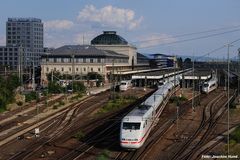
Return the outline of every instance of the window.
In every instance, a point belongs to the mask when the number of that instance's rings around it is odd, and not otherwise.
[[[84,73],[86,70],[86,68],[84,68]]]
[[[61,70],[62,70],[63,73],[64,70],[63,66]]]
[[[99,67],[98,69],[99,73],[101,70]]]
[[[90,59],[90,63],[93,63],[93,59]]]
[[[83,63],[86,63],[86,58],[83,58]]]
[[[93,68],[91,68],[91,72],[93,72]]]
[[[69,68],[69,71],[71,71],[71,68]]]
[[[139,130],[140,128],[141,123],[134,123],[128,122],[124,122],[123,125],[123,129],[130,130]]]
[[[48,66],[46,69],[47,73],[49,70]]]
[[[98,58],[97,61],[97,63],[101,63],[101,58]]]
[[[76,68],[76,71],[78,71],[78,68]]]

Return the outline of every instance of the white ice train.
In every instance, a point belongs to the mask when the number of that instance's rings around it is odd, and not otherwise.
[[[154,123],[155,119],[159,116],[164,108],[162,105],[163,102],[174,87],[176,87],[179,83],[178,79],[176,82],[172,81],[168,82],[163,85],[159,86],[157,91],[153,93],[153,94],[137,107],[135,108],[123,118],[121,122],[120,137],[120,143],[121,147],[128,149],[135,149],[139,148],[143,145],[151,130],[154,125]]]
[[[132,86],[131,81],[132,80],[124,80],[126,81],[121,81],[120,86],[120,91],[126,91],[127,90]]]
[[[206,82],[205,81],[202,87],[202,92],[205,93],[209,93],[217,88],[218,85],[218,81],[216,77],[213,77],[213,78]]]

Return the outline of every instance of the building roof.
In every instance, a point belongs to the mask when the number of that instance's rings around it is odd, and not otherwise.
[[[143,59],[148,60],[150,59],[146,56],[138,52],[137,53],[137,58],[139,59]]]
[[[19,18],[15,17],[17,18],[8,18],[8,22],[41,22],[41,19],[37,18],[30,17],[28,18]]]
[[[76,57],[107,57],[124,58],[128,58],[128,56],[114,52],[115,51],[101,50],[96,48],[96,47],[89,45],[65,45],[63,46],[50,51],[43,55],[41,56],[44,57],[70,57],[73,55]]]
[[[100,35],[94,38],[91,42],[91,44],[96,45],[127,45],[128,43],[125,39],[120,36],[116,34],[116,31],[103,31],[103,34]]]

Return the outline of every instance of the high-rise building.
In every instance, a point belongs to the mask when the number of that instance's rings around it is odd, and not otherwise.
[[[41,20],[42,19],[32,18],[8,18],[8,20],[6,23],[6,46],[4,46],[0,47],[0,65],[3,66],[8,66],[13,69],[17,69],[19,67],[19,63],[23,64],[22,65],[22,68],[26,68],[32,66],[34,63],[34,66],[39,66],[40,64],[40,58],[41,52],[42,54],[44,50],[43,45],[43,24]]]
[[[8,18],[8,20],[6,24],[6,43],[7,47],[10,46],[20,46],[20,44],[23,48],[23,51],[26,47],[26,50],[30,50],[32,55],[24,55],[34,60],[35,64],[35,65],[39,65],[40,60],[39,62],[40,55],[43,51],[43,24],[41,20],[42,19],[32,18]]]

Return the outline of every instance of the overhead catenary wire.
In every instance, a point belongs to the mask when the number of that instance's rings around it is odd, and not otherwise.
[[[217,33],[206,35],[198,37],[186,39],[176,41],[172,42],[168,42],[159,44],[156,44],[144,47],[138,47],[138,49],[140,49],[151,48],[160,46],[164,45],[168,45],[173,44],[186,42],[191,41],[202,39],[213,37],[220,35],[226,34],[228,33],[232,33],[240,31],[240,29],[236,29],[234,30],[228,31]]]
[[[193,35],[206,33],[219,31],[222,30],[237,28],[239,28],[240,26],[240,25],[236,25],[236,26],[227,27],[223,27],[214,29],[210,29],[208,30],[195,32],[189,33],[180,34],[173,36],[172,36],[169,38],[158,38],[150,39],[146,40],[138,41],[131,42],[132,44],[137,43],[147,42],[151,41],[162,40],[167,40],[171,38],[176,38],[188,36],[192,36]]]

